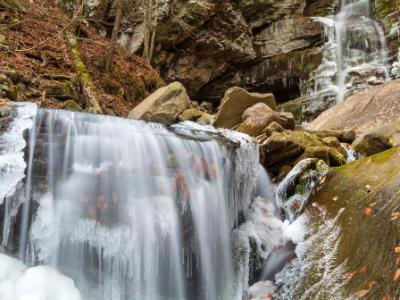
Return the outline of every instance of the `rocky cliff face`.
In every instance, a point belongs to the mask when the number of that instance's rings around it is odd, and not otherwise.
[[[210,0],[160,0],[158,5],[156,47],[152,65],[159,69],[166,82],[179,81],[183,83],[192,99],[212,101],[218,105],[228,87],[240,86],[252,92],[273,92],[279,104],[300,97],[300,85],[322,61],[321,47],[326,40],[323,27],[314,17],[335,14],[341,1],[335,0],[230,0],[226,1]],[[140,7],[140,0],[130,1],[124,12],[124,18],[119,37],[119,42],[132,52],[141,53],[143,45],[143,12]],[[374,18],[382,24],[388,36],[392,59],[396,58],[398,45],[397,32],[399,15],[397,11],[397,0],[374,0],[371,5]],[[87,21],[96,27],[104,35],[110,35],[115,15],[115,3],[111,0],[88,1],[85,10]],[[59,0],[60,4],[71,12],[78,6],[77,1]]]
[[[239,85],[253,91],[265,91],[274,92],[279,102],[296,98],[300,93],[298,86],[301,79],[307,78],[309,72],[317,67],[321,59],[320,46],[324,41],[323,27],[309,16],[325,15],[334,10],[335,1],[325,0],[285,0],[281,1],[265,0],[251,0],[229,1],[205,0],[190,1],[182,0],[165,0],[159,2],[156,52],[152,64],[157,67],[167,82],[180,81],[185,85],[190,96],[197,100],[211,100],[218,103],[226,89],[234,85]],[[141,51],[143,36],[143,24],[140,9],[126,9],[123,25],[119,38],[120,43],[132,51]],[[115,12],[105,1],[91,2],[87,9],[87,19],[105,34],[110,34],[111,26],[103,26],[104,22],[112,23]],[[71,2],[61,0],[61,4],[71,10]]]

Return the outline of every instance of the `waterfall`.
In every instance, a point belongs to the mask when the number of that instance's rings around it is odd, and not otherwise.
[[[339,12],[335,16],[321,17],[314,18],[325,27],[325,36],[327,41],[322,48],[322,63],[316,70],[311,73],[309,79],[302,85],[302,96],[305,100],[304,112],[306,116],[317,114],[342,101],[347,97],[368,86],[381,84],[389,79],[386,38],[380,24],[370,17],[370,0],[341,0]]]
[[[36,109],[33,105],[17,105],[13,122],[1,137],[2,154],[6,152],[5,158],[14,168],[3,167],[3,155],[0,163],[1,201],[5,200],[0,212],[5,222],[1,225],[3,252],[20,259],[27,267],[14,263],[26,274],[53,274],[53,269],[72,279],[84,300],[118,300],[241,299],[243,291],[235,284],[244,274],[237,274],[233,261],[233,230],[240,222],[240,216],[249,205],[256,183],[259,165],[257,144],[244,135],[188,123],[177,125],[167,129],[161,125],[112,117],[55,110]],[[34,269],[46,265],[46,272]],[[26,140],[30,146],[23,151]],[[29,136],[22,133],[29,128]]]
[[[337,55],[338,63],[338,76],[337,78],[338,92],[337,98],[339,102],[344,99],[355,90],[362,88],[367,84],[372,85],[382,83],[388,78],[386,38],[381,27],[377,22],[370,18],[370,0],[342,0],[340,10],[335,19],[335,25],[336,39],[338,47]]]

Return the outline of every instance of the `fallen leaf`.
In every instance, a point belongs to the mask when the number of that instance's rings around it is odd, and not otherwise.
[[[397,281],[400,277],[400,269],[397,269],[393,277],[393,281]]]
[[[371,214],[372,212],[372,209],[369,207],[368,206],[365,210],[365,213],[368,218]]]
[[[381,299],[384,300],[391,300],[391,295],[389,294],[385,294],[383,298]]]
[[[359,292],[355,293],[355,297],[356,296],[360,298],[364,297],[365,296],[369,293],[369,290],[360,290]]]
[[[337,202],[339,198],[336,196],[335,196],[331,199],[336,202],[336,200]]]
[[[366,266],[362,266],[358,271],[358,273],[362,273],[366,272]]]
[[[350,272],[345,274],[348,278],[350,280],[355,276],[357,272]]]
[[[399,265],[400,265],[400,257],[398,258],[396,258],[396,264]]]
[[[368,282],[368,286],[370,290],[377,282],[373,280],[369,280]]]
[[[398,211],[393,211],[391,215],[392,217],[396,218],[400,217],[400,212]]]
[[[383,300],[391,300],[391,296],[388,292],[387,295],[386,293],[382,299]]]
[[[374,207],[377,203],[378,202],[374,202],[369,205],[370,207]]]
[[[323,184],[324,184],[326,180],[326,176],[325,176],[321,178],[320,183]]]
[[[395,253],[400,253],[400,246],[399,246],[395,248]]]

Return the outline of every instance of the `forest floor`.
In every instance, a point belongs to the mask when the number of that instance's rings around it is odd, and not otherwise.
[[[65,108],[67,100],[73,100],[85,109],[81,86],[78,79],[80,74],[76,70],[64,35],[75,21],[64,13],[53,1],[39,0],[25,10],[16,9],[0,6],[0,86],[3,82],[3,91],[0,98],[9,98],[14,101],[30,101],[47,108]],[[104,62],[107,50],[110,45],[110,40],[101,36],[94,30],[81,22],[75,33],[79,43],[80,54],[87,68],[96,89],[97,100],[105,113],[126,116],[131,109],[163,83],[157,72],[153,69],[140,57],[125,50],[121,47],[117,47],[114,56],[112,69],[109,74],[104,71]]]

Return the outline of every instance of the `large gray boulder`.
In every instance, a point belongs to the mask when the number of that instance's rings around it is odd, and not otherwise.
[[[177,121],[180,114],[189,107],[190,101],[185,88],[180,82],[174,82],[157,90],[143,101],[130,112],[129,118],[161,123],[166,125],[170,125]]]

